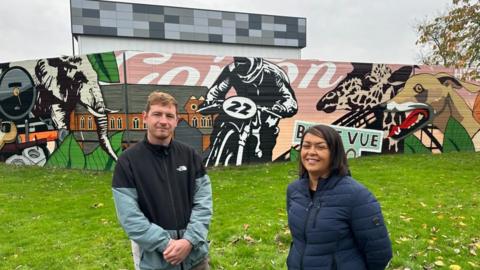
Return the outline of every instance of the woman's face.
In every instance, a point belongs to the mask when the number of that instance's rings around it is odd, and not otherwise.
[[[309,174],[310,178],[318,179],[319,177],[326,178],[330,173],[330,168],[331,164],[330,157],[330,151],[326,141],[322,138],[309,133],[304,136],[303,143],[301,147],[301,161],[303,165]]]

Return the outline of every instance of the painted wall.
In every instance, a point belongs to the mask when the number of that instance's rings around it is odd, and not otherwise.
[[[439,153],[453,151],[480,151],[480,83],[468,82],[457,79],[454,70],[441,67],[358,63],[345,63],[314,60],[298,60],[166,54],[127,51],[16,62],[0,64],[0,160],[6,163],[47,165],[71,168],[112,169],[119,154],[130,145],[143,139],[146,127],[141,116],[148,95],[151,91],[160,90],[170,93],[178,99],[180,119],[174,138],[192,145],[203,157],[207,166],[214,166],[296,159],[299,139],[305,129],[316,122],[333,125],[341,134],[350,157],[379,153]]]

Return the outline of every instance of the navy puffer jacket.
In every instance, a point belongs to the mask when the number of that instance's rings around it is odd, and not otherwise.
[[[317,270],[329,269],[350,270],[358,270],[367,269],[371,270],[384,269],[387,265],[392,256],[391,244],[381,211],[380,205],[370,191],[349,176],[339,176],[335,175],[318,182],[317,189],[312,199],[309,192],[309,182],[308,177],[301,178],[288,186],[287,193],[287,200],[288,222],[293,240],[287,260],[288,269]]]

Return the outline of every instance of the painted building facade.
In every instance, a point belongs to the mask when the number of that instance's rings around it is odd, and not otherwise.
[[[313,60],[281,59],[152,53],[127,51],[23,61],[0,64],[0,160],[7,163],[47,165],[72,168],[99,169],[112,169],[119,154],[128,147],[144,138],[146,129],[142,115],[148,94],[157,89],[171,94],[178,100],[180,120],[174,137],[192,146],[202,155],[207,166],[236,165],[257,162],[283,161],[297,158],[299,140],[304,129],[315,123],[332,124],[341,134],[350,157],[372,154],[393,153],[440,153],[452,151],[480,151],[480,83],[463,81],[456,77],[456,70],[437,66],[421,66],[336,62]]]

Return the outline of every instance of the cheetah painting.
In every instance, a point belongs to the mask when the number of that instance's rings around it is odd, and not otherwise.
[[[336,88],[325,94],[318,102],[316,106],[317,110],[329,113],[339,110],[359,111],[373,108],[393,98],[403,87],[406,80],[410,77],[413,67],[411,66],[405,66],[393,72],[386,64],[374,64],[352,63],[353,67],[353,71],[347,74],[346,78],[339,83]]]

